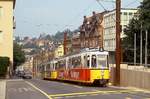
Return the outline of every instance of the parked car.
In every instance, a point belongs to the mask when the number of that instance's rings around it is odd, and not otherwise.
[[[24,71],[18,71],[17,76],[19,77],[23,77],[25,75]]]
[[[25,72],[25,74],[23,76],[24,79],[32,79],[32,73],[30,72]]]

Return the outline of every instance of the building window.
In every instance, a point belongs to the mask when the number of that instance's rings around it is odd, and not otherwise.
[[[127,12],[123,12],[122,18],[124,22],[128,20],[128,17]],[[125,22],[125,24],[126,24],[126,23]]]
[[[132,16],[134,14],[131,12],[129,12],[129,15]]]
[[[0,43],[4,42],[3,41],[3,34],[1,30],[0,32]]]
[[[133,13],[130,12],[129,15],[129,20],[131,20],[133,16]]]
[[[124,15],[127,15],[127,12],[124,12]]]

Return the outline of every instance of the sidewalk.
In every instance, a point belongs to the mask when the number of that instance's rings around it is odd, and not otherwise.
[[[6,91],[6,81],[4,80],[0,80],[0,99],[5,99]]]
[[[116,86],[111,86],[113,85],[109,86],[109,87],[114,88],[116,88],[128,90],[141,91],[142,92],[149,93],[150,95],[150,90],[140,88],[132,87],[128,87]]]

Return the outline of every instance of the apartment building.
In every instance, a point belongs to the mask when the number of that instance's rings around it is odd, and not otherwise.
[[[115,29],[116,23],[116,10],[114,10],[110,11],[111,12],[105,14],[104,17],[104,36],[103,34],[104,38],[104,49],[108,51],[109,51],[111,58],[114,62],[115,57],[114,54],[115,54],[116,42],[116,27]],[[124,32],[125,27],[129,24],[129,22],[134,16],[135,14],[136,16],[137,10],[138,9],[123,8],[121,10],[121,29],[122,27],[121,32],[121,38],[125,37]]]
[[[56,48],[54,54],[55,52],[54,57],[57,58],[58,58],[64,55],[64,48],[63,44],[61,44]]]
[[[103,48],[103,15],[108,12],[97,13],[93,12],[93,15],[90,17],[88,17],[84,16],[84,20],[83,23],[80,28],[80,34],[81,48],[94,48],[98,47]]]
[[[75,52],[79,52],[81,47],[80,38],[80,32],[76,32],[78,33],[73,33],[72,42],[72,51]]]
[[[13,11],[15,7],[15,0],[0,0],[0,56],[3,57],[9,57],[12,64],[13,62],[13,29],[15,29],[15,25],[14,23],[15,19],[14,21]]]

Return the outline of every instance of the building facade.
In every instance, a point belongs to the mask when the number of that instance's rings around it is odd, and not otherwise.
[[[13,30],[15,27],[13,12],[15,5],[15,0],[0,0],[0,56],[3,57],[8,57],[10,58],[10,62],[13,63]]]
[[[104,36],[103,34],[104,38],[104,49],[108,51],[109,51],[110,57],[111,62],[109,63],[114,63],[115,61],[115,57],[116,41],[116,10],[114,10],[110,11],[111,12],[105,14],[104,17]],[[121,38],[125,37],[124,32],[124,30],[129,23],[129,22],[137,13],[137,9],[123,8],[121,10],[121,23],[120,21],[121,27]]]
[[[80,32],[76,32],[78,33],[73,33],[72,42],[72,52],[79,52],[81,47],[80,38]]]
[[[103,15],[108,12],[97,13],[93,12],[93,15],[90,17],[88,17],[84,16],[84,20],[83,23],[80,28],[80,34],[81,48],[94,48],[98,47],[103,48]]]
[[[26,61],[23,65],[22,63],[23,69],[24,71],[28,71],[32,72],[33,70],[33,56],[26,55]]]
[[[15,29],[15,19],[13,15],[13,11],[15,7],[15,4],[16,0],[0,0],[0,57],[9,57],[10,65],[8,68],[9,68],[8,71],[7,78],[8,77],[9,77],[8,75],[12,75],[13,67],[13,29]]]
[[[58,58],[64,55],[64,48],[63,44],[59,45],[55,50],[54,57],[57,58]]]
[[[108,13],[104,15],[104,49],[110,51],[115,51],[116,45],[116,38],[115,40],[116,36],[116,27],[115,29],[116,24],[115,21],[116,23],[116,18],[115,18],[116,16],[115,15],[116,11],[114,10],[112,11],[111,11]],[[128,9],[124,8],[126,9],[121,9],[121,29],[122,27],[121,32],[121,38],[125,37],[124,32],[125,27],[129,24],[129,22],[134,16],[135,14],[136,16],[137,10],[138,9]]]

